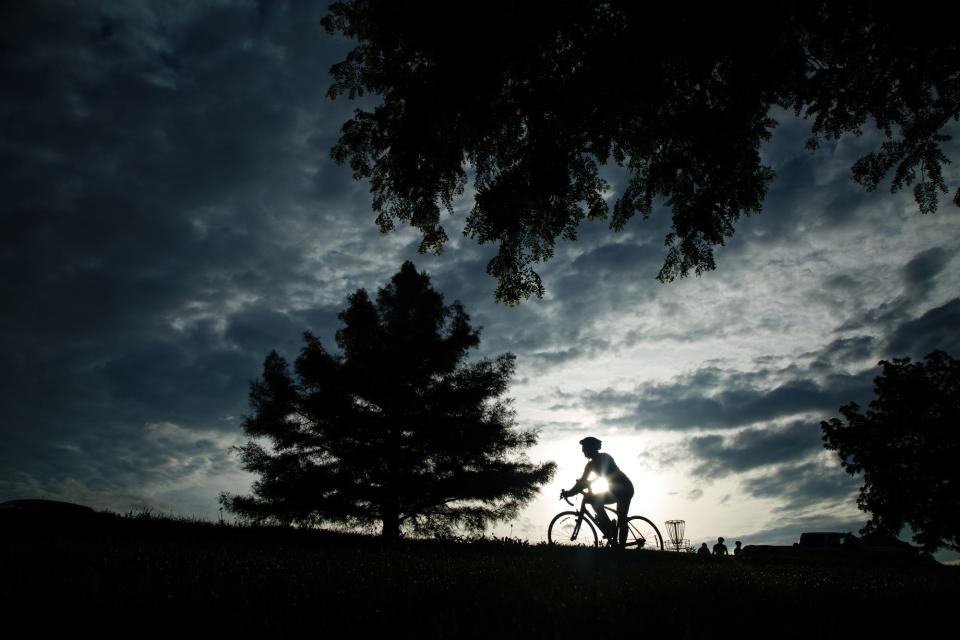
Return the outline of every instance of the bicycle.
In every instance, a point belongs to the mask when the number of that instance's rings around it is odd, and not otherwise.
[[[587,508],[587,504],[581,492],[581,503],[578,511],[565,511],[558,514],[552,519],[548,529],[548,543],[557,545],[588,546],[599,547],[599,538],[597,532],[599,528],[596,518]],[[663,550],[663,540],[659,531],[652,521],[642,516],[636,515],[627,517],[627,539],[624,549],[651,550]],[[618,546],[617,533],[612,536],[603,535],[608,547]],[[605,510],[616,516],[616,510],[604,505]],[[571,506],[576,506],[567,498],[562,498]]]

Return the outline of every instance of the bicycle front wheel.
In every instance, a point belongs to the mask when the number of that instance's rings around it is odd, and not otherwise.
[[[653,522],[642,516],[634,516],[627,519],[628,533],[625,548],[633,550],[663,550],[663,540],[658,529]]]
[[[548,529],[548,542],[555,545],[568,546],[599,546],[599,540],[596,530],[588,519],[580,516],[579,512],[562,512],[553,518]]]

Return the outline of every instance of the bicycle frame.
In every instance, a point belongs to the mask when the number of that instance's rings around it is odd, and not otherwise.
[[[580,492],[581,500],[580,507],[578,510],[579,515],[574,530],[573,537],[575,538],[579,533],[580,527],[584,518],[588,519],[602,533],[598,520],[587,508],[588,505],[585,499],[585,493]],[[616,542],[616,534],[614,537],[604,534],[604,538],[608,544]],[[603,509],[615,515],[617,514],[616,510],[604,505]],[[563,498],[571,507],[576,505],[567,498]],[[619,528],[619,521],[617,523]]]
[[[646,517],[639,515],[626,515],[618,525],[617,531],[612,535],[608,535],[602,531],[595,515],[587,508],[586,493],[581,491],[581,503],[578,509],[557,514],[551,522],[548,531],[548,539],[559,544],[578,543],[584,519],[589,521],[590,534],[578,544],[598,544],[601,537],[596,535],[599,528],[608,546],[642,549],[663,550],[663,539],[655,524]],[[626,528],[627,541],[622,546],[619,542],[620,526]],[[554,534],[554,525],[563,522],[566,517],[566,528],[562,524],[558,531]],[[602,505],[606,511],[616,516],[616,510],[606,505]],[[570,507],[577,507],[568,497],[563,497]]]

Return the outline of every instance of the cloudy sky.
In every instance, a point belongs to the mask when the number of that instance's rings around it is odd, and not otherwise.
[[[5,2],[0,20],[0,188],[0,281],[3,309],[0,319],[0,500],[28,497],[64,499],[121,511],[141,508],[215,518],[219,491],[247,492],[251,480],[229,449],[244,440],[240,427],[249,385],[271,348],[294,358],[308,327],[330,348],[346,296],[360,287],[375,291],[410,258],[450,300],[460,299],[483,334],[479,356],[512,351],[519,368],[511,391],[520,425],[542,430],[533,458],[559,462],[559,476],[512,526],[512,534],[538,540],[561,505],[555,496],[583,470],[578,439],[595,434],[639,488],[633,509],[655,520],[684,519],[690,540],[790,543],[804,530],[858,530],[866,520],[854,504],[858,485],[822,448],[818,423],[850,400],[869,403],[878,359],[922,356],[937,347],[960,355],[960,212],[945,196],[937,215],[920,216],[909,194],[867,193],[851,182],[849,166],[879,142],[872,131],[807,153],[802,146],[809,126],[786,113],[763,154],[778,173],[761,215],[742,220],[732,241],[717,252],[718,271],[666,285],[656,282],[670,215],[663,207],[615,235],[602,223],[583,224],[578,242],[563,244],[541,272],[548,294],[511,309],[495,303],[485,264],[496,248],[478,246],[458,234],[471,204],[468,192],[445,224],[452,241],[442,257],[417,255],[418,236],[406,228],[386,237],[376,230],[367,186],[328,158],[340,126],[358,104],[326,99],[330,68],[352,45],[321,30],[322,4],[287,2]],[[947,167],[948,185],[960,182],[957,167]],[[956,140],[946,147],[951,158],[960,157]]]

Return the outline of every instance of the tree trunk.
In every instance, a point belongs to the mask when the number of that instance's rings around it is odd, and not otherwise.
[[[391,542],[397,540],[400,534],[400,517],[398,505],[387,505],[384,510],[383,519],[382,537],[386,540]]]
[[[401,445],[401,438],[400,429],[395,425],[390,425],[387,437],[387,441],[389,445],[387,462],[388,484],[384,487],[385,491],[383,510],[383,522],[382,537],[389,542],[397,541],[400,535],[400,501],[398,483],[398,478],[400,462],[399,458]]]

